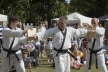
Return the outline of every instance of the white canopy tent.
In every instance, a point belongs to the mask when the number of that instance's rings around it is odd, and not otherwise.
[[[93,18],[87,17],[76,12],[75,12],[73,13],[72,13],[68,15],[67,14],[68,21],[69,19],[69,24],[82,23],[92,24],[91,23],[91,19]],[[59,18],[54,18],[56,19],[52,19],[55,20],[59,20]]]
[[[69,20],[74,21],[78,21],[79,22],[80,20],[80,23],[84,23],[91,24],[91,19],[93,18],[87,17],[76,12],[74,13],[70,13],[72,14],[67,15],[68,20],[71,21]]]
[[[5,15],[0,14],[0,21],[7,21],[7,16]]]
[[[108,21],[108,17],[107,19],[104,19]]]
[[[6,15],[0,14],[0,22],[5,26],[7,24],[8,20],[8,16]]]

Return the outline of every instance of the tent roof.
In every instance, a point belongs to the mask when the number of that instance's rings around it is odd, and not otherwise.
[[[91,24],[91,18],[89,17],[87,17],[76,12],[75,12],[73,13],[72,13],[68,15],[67,16],[67,17],[69,21],[69,23],[73,24],[76,23],[84,23]],[[54,18],[56,19],[51,19],[54,20],[59,20],[59,18]]]
[[[76,12],[72,13],[68,15],[67,14],[68,20],[70,20],[75,21],[73,20],[77,21],[76,20],[80,21],[80,23],[86,23],[91,24],[91,18],[89,17],[87,17]]]

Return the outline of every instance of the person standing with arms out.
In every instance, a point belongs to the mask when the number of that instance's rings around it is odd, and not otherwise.
[[[54,57],[55,67],[56,72],[70,72],[70,55],[72,56],[69,51],[69,50],[71,47],[71,41],[72,43],[71,39],[72,40],[74,36],[80,36],[85,34],[86,32],[87,34],[87,30],[81,28],[79,29],[75,29],[71,27],[67,27],[67,20],[68,22],[67,17],[63,16],[62,15],[59,19],[59,21],[57,27],[52,28],[45,31],[39,32],[37,33],[36,38],[40,39],[38,40],[45,38],[52,37],[53,39],[52,43],[53,49],[54,53],[53,51],[54,55],[53,53]]]
[[[93,26],[94,28],[95,26],[95,30],[93,31],[94,32],[90,34],[92,34],[95,33],[93,34],[95,35],[91,35],[90,41],[89,39],[88,45],[89,51],[87,57],[88,61],[87,59],[88,62],[87,63],[85,72],[91,72],[91,68],[92,62],[97,62],[95,63],[97,70],[98,68],[100,72],[108,72],[107,69],[106,65],[105,64],[104,52],[103,47],[104,37],[105,33],[105,29],[104,28],[100,26],[99,21],[97,18],[93,18],[91,22],[91,23]],[[93,61],[94,60],[96,61]]]
[[[20,44],[25,42],[26,40],[27,42],[27,37],[23,35],[28,31],[24,30],[26,31],[19,29],[21,28],[17,28],[17,26],[19,23],[20,22],[18,18],[16,17],[9,17],[7,28],[4,28],[3,31],[3,40],[2,38],[3,42],[3,47],[2,56],[3,54],[2,66],[0,68],[1,72],[9,72],[10,70],[10,68],[15,67],[16,71],[17,72],[25,72],[25,69],[23,60],[21,55]]]

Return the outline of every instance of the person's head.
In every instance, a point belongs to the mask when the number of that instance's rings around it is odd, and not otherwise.
[[[58,26],[61,30],[64,30],[66,28],[67,24],[67,17],[63,16],[62,15],[59,19]]]
[[[92,18],[91,23],[93,26],[99,26],[99,20],[96,18]]]
[[[18,28],[22,28],[22,23],[20,21],[19,24],[17,26]]]
[[[29,53],[30,52],[26,49],[23,49],[22,52],[22,56],[23,58],[27,58]]]
[[[77,22],[74,26],[75,29],[77,29],[79,24]]]
[[[44,22],[44,25],[47,29],[48,27],[48,21],[46,19]]]
[[[17,17],[13,16],[11,17],[9,17],[8,21],[8,25],[6,25],[10,28],[16,28],[20,23],[20,21]]]

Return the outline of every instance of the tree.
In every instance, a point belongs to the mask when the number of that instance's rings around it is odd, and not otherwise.
[[[107,14],[108,12],[108,1],[106,0],[72,0],[71,3],[71,8],[72,8],[71,12],[76,11],[88,16],[93,17],[99,17]]]
[[[99,17],[105,15],[107,15],[108,11],[108,0],[71,0],[71,3],[70,4],[66,4],[64,0],[0,0],[0,13],[8,15],[14,15],[19,16],[22,20],[23,21],[29,20],[30,19],[34,21],[47,20],[50,22],[51,19],[54,18],[59,17],[63,15],[66,15],[73,12],[77,12],[76,11],[87,16],[94,17]]]

